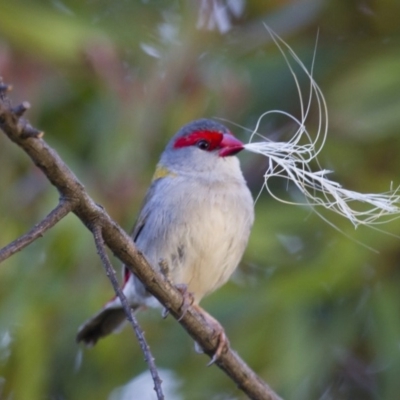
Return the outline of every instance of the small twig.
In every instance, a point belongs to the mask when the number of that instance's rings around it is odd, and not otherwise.
[[[33,127],[28,123],[26,122],[22,128],[21,135],[20,133],[21,138],[27,138],[31,137],[36,138],[41,138],[44,136],[44,132],[37,129]]]
[[[0,75],[0,100],[9,104],[8,100],[7,102],[6,94],[12,90],[12,85],[5,84],[3,81],[2,77]]]
[[[5,84],[3,83],[1,77],[0,79],[0,94],[3,95],[6,93],[11,91],[12,89],[12,85]]]
[[[3,93],[8,92],[12,90],[12,86],[11,85],[7,85],[0,82],[0,92]]]
[[[29,102],[25,101],[20,104],[19,105],[12,108],[12,112],[17,116],[20,117],[31,107]]]
[[[0,263],[8,258],[17,252],[21,250],[43,235],[46,231],[52,227],[64,217],[72,210],[72,205],[69,201],[61,199],[57,207],[52,210],[41,222],[37,224],[28,232],[1,249],[0,250]]]
[[[144,333],[135,317],[129,304],[119,284],[113,267],[106,252],[102,231],[100,225],[96,225],[94,224],[91,230],[93,234],[96,246],[96,248],[107,274],[116,294],[119,298],[128,320],[133,328],[145,357],[145,360],[149,367],[154,383],[154,389],[157,395],[158,400],[164,400],[164,397],[161,386],[162,381],[158,374],[157,368],[154,361],[154,357],[152,355],[149,347],[144,336]]]

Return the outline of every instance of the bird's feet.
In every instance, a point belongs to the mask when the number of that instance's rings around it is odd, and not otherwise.
[[[209,366],[216,362],[221,356],[224,353],[229,350],[229,341],[225,333],[224,329],[218,321],[198,305],[193,303],[193,307],[198,311],[204,316],[207,323],[212,326],[214,331],[213,338],[217,338],[217,345],[214,351],[214,353],[210,361],[206,366]],[[200,349],[196,342],[196,350]]]
[[[191,305],[195,309],[202,314],[207,324],[212,326],[214,332],[212,337],[217,339],[217,345],[215,349],[214,353],[210,361],[207,365],[209,366],[216,362],[221,356],[224,353],[229,350],[229,341],[225,333],[224,329],[218,321],[198,305],[194,303],[194,297],[192,293],[188,291],[188,288],[186,284],[178,284],[174,286],[182,295],[183,299],[181,307],[180,306],[181,315],[178,319],[178,322],[182,320]]]
[[[168,264],[166,260],[162,258],[160,258],[159,263],[160,270],[167,282],[171,285],[173,285],[170,274],[170,272]],[[166,307],[164,307],[161,314],[163,319],[165,319],[169,314],[169,309]]]
[[[189,308],[194,302],[194,298],[192,293],[188,291],[188,288],[186,284],[179,284],[175,285],[176,289],[182,294],[183,299],[181,307],[180,306],[181,315],[178,319],[180,322],[185,315]]]
[[[159,261],[160,270],[168,283],[176,288],[182,295],[183,299],[182,304],[180,308],[181,312],[181,316],[178,319],[180,322],[185,315],[191,305],[193,304],[194,300],[193,294],[189,292],[186,284],[178,284],[174,285],[171,278],[168,264],[166,260],[161,258]],[[162,312],[162,317],[165,318],[168,316],[169,312],[168,308],[164,308]]]

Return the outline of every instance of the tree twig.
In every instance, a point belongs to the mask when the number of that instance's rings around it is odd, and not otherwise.
[[[72,211],[77,215],[86,227],[90,229],[94,221],[101,226],[104,242],[114,254],[118,258],[141,280],[151,294],[158,299],[163,306],[170,310],[171,314],[177,319],[181,316],[182,295],[163,275],[152,268],[141,253],[137,250],[132,240],[120,226],[116,224],[101,206],[97,205],[89,196],[80,182],[59,156],[39,135],[33,136],[23,134],[27,122],[11,111],[4,101],[0,101],[0,127],[11,140],[23,149],[57,189],[63,198],[67,199],[73,207]],[[230,348],[214,363],[221,369],[252,399],[259,400],[276,400],[280,399],[268,385],[256,375],[254,371]],[[208,355],[212,357],[218,344],[218,339],[214,334],[213,326],[207,325],[207,321],[200,309],[190,307],[179,322]]]
[[[57,206],[57,207],[52,210],[41,222],[37,224],[28,232],[1,249],[0,250],[0,263],[8,258],[17,252],[21,250],[43,235],[46,231],[52,227],[64,217],[72,210],[72,204],[62,198]]]
[[[106,252],[104,241],[102,235],[101,227],[98,224],[94,224],[92,231],[97,251],[105,269],[108,277],[111,282],[116,294],[120,300],[129,322],[132,326],[137,338],[150,370],[151,375],[154,383],[154,389],[157,395],[158,400],[164,400],[164,397],[161,386],[162,381],[159,376],[152,354],[145,338],[144,333],[139,324],[119,284],[113,267]]]

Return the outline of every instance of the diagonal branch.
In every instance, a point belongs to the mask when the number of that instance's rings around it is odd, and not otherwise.
[[[111,282],[115,292],[119,298],[128,320],[132,326],[139,342],[141,349],[145,356],[145,360],[148,364],[154,383],[154,389],[156,392],[158,400],[164,400],[164,397],[161,386],[162,381],[159,376],[152,354],[144,336],[144,333],[136,319],[123,291],[120,287],[113,267],[106,252],[104,241],[102,235],[102,231],[100,225],[94,224],[92,231],[97,250],[107,274]]]
[[[57,207],[52,210],[41,222],[37,224],[28,232],[1,249],[0,250],[0,263],[27,246],[37,239],[37,238],[42,237],[45,232],[52,227],[69,213],[72,209],[72,204],[69,202],[61,199]]]
[[[61,196],[71,202],[74,212],[86,227],[90,230],[94,221],[101,226],[104,242],[114,254],[118,258],[141,280],[151,294],[158,299],[163,306],[167,308],[174,317],[178,319],[181,315],[182,295],[176,288],[170,285],[166,278],[151,267],[143,256],[136,248],[132,240],[120,226],[108,215],[104,209],[92,200],[76,177],[55,151],[41,138],[42,134],[27,134],[33,132],[29,124],[14,112],[7,105],[0,101],[0,127],[10,139],[20,147],[42,171],[59,192]],[[257,376],[251,368],[230,348],[214,363],[221,369],[252,399],[263,400],[278,400],[279,398],[267,384]],[[207,320],[200,309],[190,307],[179,322],[208,355],[212,357],[218,345],[218,340],[212,326],[207,324]]]

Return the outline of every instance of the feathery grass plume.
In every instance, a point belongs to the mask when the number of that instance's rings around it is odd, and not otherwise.
[[[250,137],[249,143],[244,146],[247,151],[261,154],[269,158],[268,168],[264,176],[264,186],[271,196],[281,202],[298,205],[307,205],[313,207],[316,212],[315,207],[320,206],[333,211],[347,218],[356,227],[360,225],[371,226],[389,221],[400,217],[400,187],[392,188],[387,192],[379,194],[367,193],[360,193],[345,189],[338,183],[329,179],[327,175],[332,172],[321,168],[316,156],[321,152],[327,137],[328,129],[328,112],[326,102],[321,90],[313,78],[313,69],[315,52],[310,72],[287,43],[277,35],[274,31],[264,24],[269,33],[283,56],[293,77],[299,98],[301,110],[301,120],[282,110],[271,110],[264,113],[260,116],[256,126]],[[273,142],[257,132],[262,119],[272,113],[285,115],[297,125],[298,129],[288,142]],[[292,182],[305,197],[304,203],[285,200],[274,194],[269,186],[269,180],[273,177],[279,177]],[[310,111],[312,100],[317,102],[319,113],[319,123],[314,140],[308,131],[305,124]],[[306,105],[304,105],[303,97],[297,77],[291,64],[294,60],[310,80],[310,87]],[[320,170],[313,172],[310,166],[310,161],[314,161]],[[253,142],[255,136],[263,138],[263,142]],[[354,207],[358,204],[362,206],[358,209]]]

